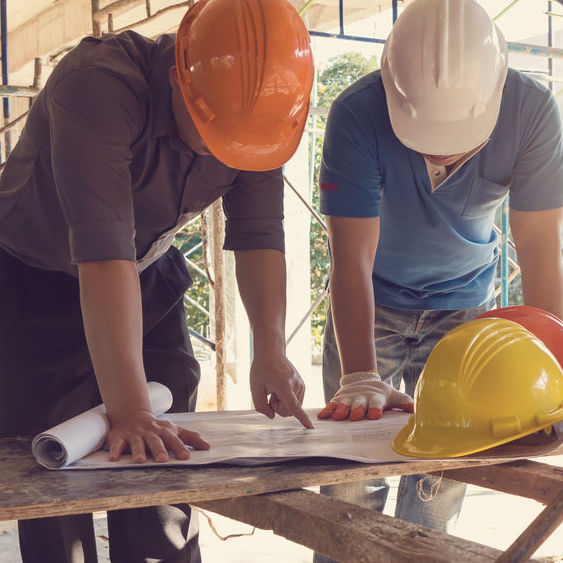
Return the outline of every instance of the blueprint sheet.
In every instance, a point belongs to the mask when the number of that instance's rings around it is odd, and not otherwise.
[[[147,462],[155,466],[184,465],[202,465],[221,462],[226,462],[241,465],[261,464],[307,457],[328,457],[372,463],[383,463],[409,460],[393,450],[391,444],[393,437],[408,420],[409,414],[400,412],[386,412],[381,420],[348,421],[316,420],[318,409],[306,409],[315,426],[312,430],[305,429],[296,419],[277,417],[270,419],[254,411],[234,411],[166,414],[161,417],[169,420],[190,430],[199,432],[212,446],[208,451],[192,451],[190,460],[172,460],[166,463]],[[107,462],[107,451],[99,450],[77,461],[64,469],[85,469],[119,467],[138,467],[127,454],[119,462]]]

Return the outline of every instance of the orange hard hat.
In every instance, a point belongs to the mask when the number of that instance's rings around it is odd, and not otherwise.
[[[181,91],[191,117],[204,142],[215,157],[232,168],[256,171],[275,169],[288,161],[297,149],[307,120],[314,70],[309,34],[297,11],[287,0],[199,0],[185,14],[176,36],[176,67]]]
[[[563,321],[554,315],[542,309],[536,307],[525,305],[521,306],[513,306],[495,309],[483,313],[477,318],[503,318],[518,323],[533,334],[542,341],[555,357],[563,368]]]

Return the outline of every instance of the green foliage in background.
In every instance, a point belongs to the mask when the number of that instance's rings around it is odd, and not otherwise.
[[[346,88],[363,76],[378,69],[378,61],[376,56],[367,58],[360,54],[356,53],[346,53],[330,59],[327,68],[321,70],[317,79],[317,107],[329,107],[333,100]]]
[[[203,253],[201,227],[201,220],[198,220],[185,226],[175,237],[174,244],[190,261],[197,265],[199,269],[205,272],[205,263]],[[195,301],[205,309],[209,311],[209,284],[207,278],[196,270],[188,266],[189,271],[194,283],[185,294]],[[185,307],[189,327],[205,337],[209,335],[209,317],[204,313],[187,301],[185,301]],[[197,246],[197,250],[192,250]]]

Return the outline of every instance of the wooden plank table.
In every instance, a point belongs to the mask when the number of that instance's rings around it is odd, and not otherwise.
[[[274,532],[338,560],[371,561],[502,561],[524,561],[560,523],[563,516],[563,469],[527,460],[499,464],[501,460],[420,461],[373,465],[332,460],[304,460],[252,467],[229,466],[147,468],[75,471],[49,471],[39,466],[32,457],[29,441],[23,438],[0,439],[0,520],[12,520],[83,513],[173,503],[186,502]],[[431,471],[444,473],[446,477],[532,498],[548,505],[538,519],[505,554],[495,549],[396,519],[309,491],[301,488]]]

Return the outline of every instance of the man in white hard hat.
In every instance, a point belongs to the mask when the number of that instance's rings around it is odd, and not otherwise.
[[[498,237],[494,230],[495,213],[508,194],[510,206],[510,224],[521,269],[524,301],[563,318],[563,266],[561,248],[563,213],[563,156],[560,115],[551,92],[533,80],[508,66],[506,40],[485,12],[474,0],[413,0],[398,18],[385,44],[380,70],[365,76],[343,92],[333,104],[328,118],[321,170],[321,210],[327,217],[331,256],[331,307],[324,339],[324,381],[327,404],[319,418],[348,419],[378,418],[390,407],[412,408],[412,398],[397,391],[402,382],[410,396],[429,353],[445,332],[494,306],[494,275],[498,257]],[[401,478],[396,516],[442,530],[460,510],[465,486],[442,480],[438,487],[429,476],[423,483],[423,491],[417,491],[421,475]],[[360,485],[331,493],[381,509],[388,491],[384,484],[378,483],[370,489]],[[422,502],[420,495],[431,492],[432,502]]]

